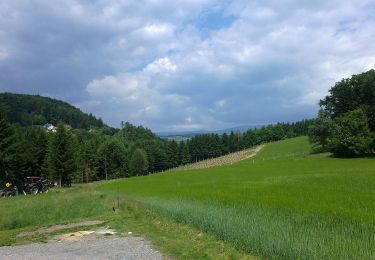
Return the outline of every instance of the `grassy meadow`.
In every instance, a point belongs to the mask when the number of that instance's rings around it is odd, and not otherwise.
[[[242,251],[229,244],[219,240],[212,235],[205,233],[198,229],[165,216],[144,207],[138,203],[120,196],[97,188],[103,183],[94,183],[85,185],[76,185],[72,188],[60,189],[54,188],[49,193],[29,196],[20,196],[0,199],[0,246],[15,245],[33,242],[46,242],[54,235],[82,230],[94,229],[100,226],[108,226],[115,229],[119,233],[126,236],[131,231],[133,236],[141,236],[151,241],[154,247],[159,250],[169,259],[240,259],[244,260],[257,258]],[[59,224],[77,223],[86,220],[101,220],[105,223],[91,227],[81,226],[44,233],[31,232],[41,227],[47,227]],[[116,212],[112,211],[115,206]],[[21,234],[30,233],[27,235]]]
[[[167,173],[128,179],[105,184],[103,188],[114,193],[124,194],[129,198],[140,202],[148,208],[179,221],[190,224],[250,254],[264,256],[268,258],[305,259],[375,259],[375,162],[374,158],[340,159],[332,158],[324,154],[310,154],[311,148],[306,137],[302,137],[269,144],[254,157],[236,164],[209,169]]]
[[[258,256],[273,259],[375,259],[375,158],[341,159],[332,158],[325,154],[310,154],[311,148],[306,137],[301,137],[268,144],[254,157],[234,164],[214,168],[162,173],[148,176],[82,185],[66,189],[52,189],[51,193],[32,196],[23,196],[0,199],[0,246],[35,241],[46,241],[51,234],[41,234],[23,237],[16,237],[20,233],[60,223],[78,222],[82,220],[104,220],[106,225],[126,234],[130,231],[152,241],[154,245],[166,255],[176,259],[252,259]],[[113,213],[112,206],[121,208]]]

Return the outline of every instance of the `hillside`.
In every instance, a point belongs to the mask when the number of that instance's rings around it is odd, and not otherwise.
[[[8,108],[8,118],[11,123],[18,124],[22,126],[41,125],[48,123],[56,124],[59,122],[70,125],[74,128],[83,129],[88,129],[91,127],[101,127],[105,126],[101,119],[98,119],[91,114],[84,113],[79,109],[65,102],[47,97],[43,97],[38,95],[31,95],[8,93],[0,93],[0,103],[4,103]]]
[[[213,168],[173,172],[113,182],[104,186],[106,190],[119,190],[125,195],[162,214],[184,223],[188,223],[234,246],[251,254],[260,255],[272,259],[371,259],[375,257],[374,243],[375,223],[374,187],[375,183],[375,160],[371,158],[341,159],[329,157],[325,154],[310,155],[311,147],[306,137],[301,137],[268,144],[254,157],[236,164]]]

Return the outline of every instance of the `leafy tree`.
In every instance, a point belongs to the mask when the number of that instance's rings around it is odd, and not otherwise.
[[[329,145],[334,155],[342,157],[360,156],[365,154],[369,150],[369,146],[371,142],[370,131],[368,127],[367,118],[365,112],[361,109],[357,109],[346,113],[336,119],[337,124],[333,131],[332,138],[329,142]]]
[[[140,149],[139,148],[135,150],[131,158],[130,163],[130,170],[131,176],[138,175],[142,175],[147,174],[148,166],[148,162],[147,155],[145,151],[146,150]]]
[[[333,131],[335,127],[335,123],[330,117],[323,109],[319,113],[318,118],[310,125],[308,134],[310,142],[316,144],[316,145],[320,145],[323,151],[329,149],[328,145],[331,137],[332,137]]]
[[[48,146],[46,158],[45,163],[45,168],[50,178],[58,181],[59,185],[69,184],[76,169],[75,156],[72,144],[72,138],[71,134],[67,131],[63,125],[59,124],[56,133],[52,134],[51,139]]]
[[[330,94],[322,100],[320,102],[321,107],[333,118],[339,117],[347,112],[360,108],[364,110],[368,119],[370,130],[375,132],[375,71],[373,69],[357,75],[353,75],[351,78],[342,80],[334,85],[330,90]]]
[[[375,147],[375,70],[368,71],[337,82],[330,90],[330,94],[320,101],[321,110],[318,117],[310,128],[309,133],[311,142],[320,144],[324,148],[328,148],[337,156],[359,156],[363,155],[370,150]]]

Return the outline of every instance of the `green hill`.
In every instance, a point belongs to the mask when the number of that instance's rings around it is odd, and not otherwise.
[[[101,127],[105,126],[101,119],[98,119],[91,114],[84,113],[79,109],[63,101],[37,95],[31,95],[8,93],[0,93],[0,103],[4,103],[8,108],[8,118],[10,122],[23,126],[38,125],[43,125],[47,123],[57,124],[59,122],[70,125],[74,128],[84,129],[88,129],[91,127]]]
[[[118,190],[127,196],[158,212],[182,222],[188,223],[250,253],[277,259],[375,259],[375,250],[373,246],[375,239],[375,192],[375,160],[371,158],[343,159],[332,158],[324,154],[310,155],[310,146],[306,137],[301,137],[268,144],[265,148],[254,157],[236,164],[209,169],[167,173],[130,179],[109,183],[103,187],[107,190]]]

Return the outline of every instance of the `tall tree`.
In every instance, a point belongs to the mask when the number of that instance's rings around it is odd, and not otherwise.
[[[178,166],[179,164],[179,160],[178,145],[176,141],[172,140],[173,141],[168,142],[167,149],[167,154],[169,163],[168,168],[173,168]]]
[[[66,184],[70,184],[73,175],[76,169],[76,163],[75,156],[72,144],[72,138],[71,134],[67,131],[63,125],[59,124],[56,133],[53,134],[49,143],[45,163],[45,168],[50,178],[57,180],[60,186]]]
[[[47,135],[45,131],[39,127],[32,127],[24,128],[24,133],[25,145],[27,152],[29,159],[30,157],[29,166],[29,175],[39,176],[43,176],[43,165],[47,151],[48,144],[48,140]]]
[[[135,150],[131,158],[130,163],[130,172],[131,176],[138,175],[143,175],[147,174],[148,166],[148,162],[147,155],[145,151],[146,150],[140,149],[139,148]]]
[[[335,125],[335,122],[330,117],[324,110],[320,110],[318,116],[309,128],[309,130],[308,134],[310,142],[318,146],[320,145],[322,150],[322,151],[326,151],[329,149],[328,145],[332,136]]]
[[[6,115],[6,108],[0,102],[0,179],[14,178],[17,174],[15,167],[14,167],[17,163],[15,156],[16,154],[16,140],[14,130],[7,120]]]
[[[364,110],[368,119],[370,130],[375,132],[375,70],[371,70],[357,75],[352,75],[352,78],[344,79],[334,85],[330,90],[330,94],[322,100],[320,102],[321,107],[330,114],[331,118],[335,118],[347,112],[360,108]]]
[[[116,138],[110,138],[103,142],[100,146],[98,150],[98,155],[99,165],[98,174],[101,179],[112,179],[116,178],[125,177],[125,163],[126,151],[124,145]]]
[[[179,145],[179,164],[183,165],[188,164],[191,160],[189,151],[189,147],[187,143],[186,145],[185,142],[181,142]]]
[[[330,94],[320,101],[321,110],[319,115],[315,122],[310,128],[309,134],[311,142],[320,143],[323,147],[327,147],[337,156],[356,156],[365,154],[375,143],[374,133],[375,131],[375,70],[368,71],[337,82],[329,91]]]

